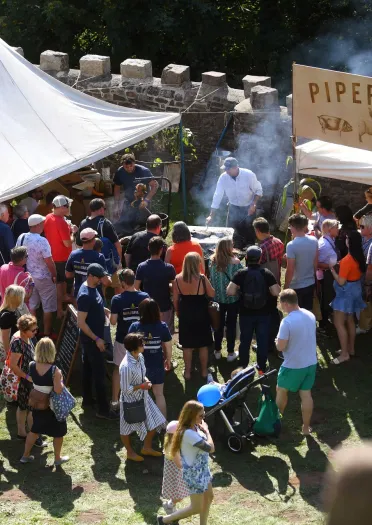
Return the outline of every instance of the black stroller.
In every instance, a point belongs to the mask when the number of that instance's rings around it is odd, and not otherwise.
[[[256,364],[245,369],[244,372],[240,373],[229,382],[219,402],[206,413],[205,418],[210,418],[213,414],[216,420],[219,415],[222,420],[227,431],[223,432],[227,447],[234,453],[242,452],[245,440],[250,438],[255,435],[253,428],[256,418],[253,416],[246,403],[246,396],[248,391],[257,384],[261,385],[263,393],[270,388],[262,383],[270,376],[277,373],[276,369],[271,370],[255,379]]]

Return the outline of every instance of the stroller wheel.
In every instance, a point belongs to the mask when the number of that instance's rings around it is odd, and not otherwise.
[[[242,452],[243,448],[244,442],[242,437],[235,433],[232,433],[228,435],[227,440],[227,445],[230,451],[237,454]]]

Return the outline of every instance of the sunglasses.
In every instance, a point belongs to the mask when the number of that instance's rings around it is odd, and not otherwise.
[[[365,225],[360,225],[360,229],[365,229]]]

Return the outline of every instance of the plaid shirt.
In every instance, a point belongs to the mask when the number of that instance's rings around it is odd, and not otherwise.
[[[282,241],[274,236],[270,235],[270,236],[259,244],[259,245],[262,250],[262,254],[260,262],[262,264],[267,262],[266,253],[268,254],[269,260],[273,260],[277,259],[280,267],[281,267],[282,260],[284,252],[284,245]]]

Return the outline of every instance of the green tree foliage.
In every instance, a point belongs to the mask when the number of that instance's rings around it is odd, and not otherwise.
[[[370,47],[371,2],[366,0],[250,0],[131,0],[36,0],[29,2],[22,0],[0,0],[0,34],[9,44],[22,46],[28,59],[38,62],[40,52],[49,49],[69,52],[71,67],[78,67],[79,58],[86,53],[107,54],[111,56],[113,69],[117,71],[122,60],[132,57],[152,59],[155,74],[159,74],[164,66],[172,62],[191,65],[193,79],[197,79],[201,72],[211,70],[227,71],[231,85],[237,85],[245,74],[271,75],[277,84],[284,82],[287,88],[290,81],[290,68],[292,61],[324,67],[348,68],[350,52],[357,53]],[[362,57],[364,63],[369,61]]]

